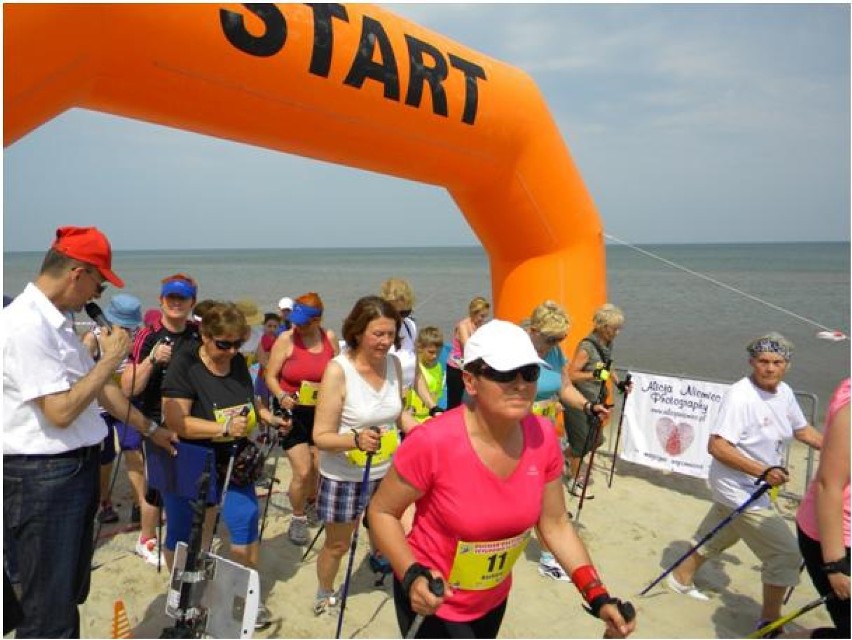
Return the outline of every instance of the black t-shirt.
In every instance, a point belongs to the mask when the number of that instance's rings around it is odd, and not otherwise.
[[[196,351],[200,343],[197,325],[189,322],[183,332],[174,333],[159,324],[152,328],[143,328],[136,336],[130,359],[130,363],[139,363],[149,356],[156,345],[167,337],[172,341],[172,355],[171,364],[182,351]],[[158,422],[162,420],[161,393],[161,388],[165,374],[171,365],[165,366],[158,364],[153,368],[147,384],[140,394],[133,398],[134,404],[148,417]]]
[[[244,356],[238,353],[232,358],[230,372],[224,376],[219,376],[210,372],[200,359],[199,348],[182,351],[177,357],[172,359],[161,388],[163,398],[186,398],[192,401],[191,416],[206,420],[215,420],[224,426],[228,416],[236,415],[247,406],[250,411],[248,415],[250,428],[256,420],[254,413],[252,380]],[[185,439],[193,444],[213,447],[217,452],[217,461],[222,454],[229,455],[233,438],[214,439]]]

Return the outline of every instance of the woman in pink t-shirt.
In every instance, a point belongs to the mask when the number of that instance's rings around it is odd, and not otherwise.
[[[850,379],[846,378],[837,388],[829,404],[819,466],[815,478],[810,484],[797,513],[797,523],[799,546],[813,584],[820,595],[835,595],[825,604],[836,628],[822,628],[814,630],[810,637],[819,638],[850,638],[850,426]]]
[[[370,529],[377,546],[391,562],[395,575],[394,592],[398,623],[405,636],[417,614],[427,616],[415,637],[497,637],[511,586],[511,571],[536,525],[561,566],[571,573],[571,578],[596,615],[606,622],[609,637],[624,637],[634,630],[635,621],[624,622],[619,601],[610,597],[591,564],[587,551],[567,518],[561,482],[562,456],[554,430],[530,413],[541,362],[525,330],[509,322],[494,319],[474,332],[465,345],[463,379],[469,401],[410,432],[394,456],[393,463],[368,508]],[[406,540],[400,518],[410,504],[416,503],[414,525]],[[429,580],[437,578],[445,584],[442,598],[429,591]]]

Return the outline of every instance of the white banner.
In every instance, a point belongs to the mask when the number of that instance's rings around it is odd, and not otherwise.
[[[654,468],[701,478],[708,478],[711,457],[707,451],[710,430],[722,400],[730,385],[726,384],[690,380],[639,372],[633,374],[633,389],[628,397],[624,411],[624,444],[620,455],[621,459]]]

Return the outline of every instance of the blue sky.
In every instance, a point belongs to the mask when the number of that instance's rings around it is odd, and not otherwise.
[[[633,243],[850,240],[850,9],[848,5],[715,5],[405,4],[382,6],[411,21],[526,71],[535,79],[592,194],[608,234]],[[74,108],[5,149],[3,201],[4,250],[44,250],[60,224],[96,225],[107,232],[115,249],[472,245],[478,242],[451,199],[438,188]]]

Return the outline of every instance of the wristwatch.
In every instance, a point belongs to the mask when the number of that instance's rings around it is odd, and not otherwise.
[[[151,421],[144,435],[145,438],[150,438],[156,430],[160,428],[160,426],[156,421]]]
[[[402,589],[404,594],[408,597],[410,597],[410,590],[415,580],[420,577],[424,577],[429,581],[432,577],[431,571],[425,566],[417,562],[413,562],[409,567],[404,574],[402,581]]]

